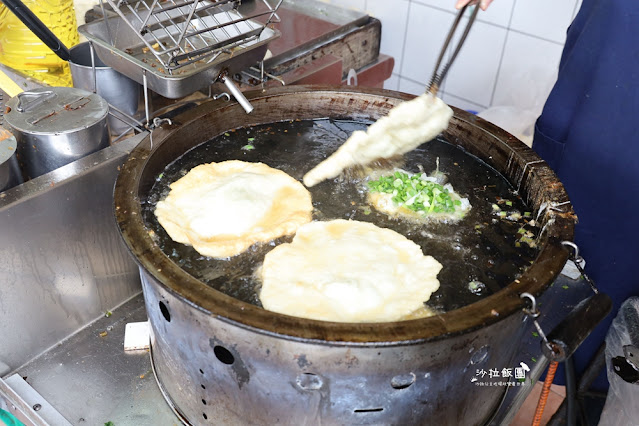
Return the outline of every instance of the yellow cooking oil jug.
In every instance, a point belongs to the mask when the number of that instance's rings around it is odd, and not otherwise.
[[[0,3],[0,63],[12,68],[51,86],[73,86],[68,62],[62,60],[20,21],[5,5]],[[70,48],[79,42],[73,0],[23,0],[24,4],[58,37],[63,44]]]

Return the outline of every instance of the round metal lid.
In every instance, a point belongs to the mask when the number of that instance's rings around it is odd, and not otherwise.
[[[8,110],[4,117],[7,124],[19,131],[31,134],[45,135],[70,133],[87,128],[105,119],[108,113],[108,103],[99,95],[76,88],[60,87],[47,87],[21,93],[8,101],[6,105]]]
[[[0,126],[0,164],[2,164],[11,158],[15,154],[16,150],[17,142],[15,138],[12,133],[5,129]]]

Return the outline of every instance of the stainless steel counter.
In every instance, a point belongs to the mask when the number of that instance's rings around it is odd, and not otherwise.
[[[113,217],[113,188],[118,169],[132,148],[144,137],[142,133],[4,192],[0,194],[0,309],[0,376],[14,370],[39,355],[99,317],[141,291],[137,267],[122,242]]]
[[[20,369],[14,380],[21,380],[26,377],[26,381],[42,398],[29,401],[30,408],[35,404],[43,405],[44,400],[73,425],[100,425],[110,421],[116,426],[129,425],[164,425],[181,424],[161,395],[152,371],[148,351],[124,352],[123,347],[125,324],[132,322],[147,321],[143,297],[138,295],[113,311],[109,317],[104,316]]]

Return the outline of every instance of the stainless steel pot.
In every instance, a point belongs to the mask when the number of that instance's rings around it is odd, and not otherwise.
[[[58,168],[108,146],[109,138],[107,127],[108,103],[98,95],[79,89],[63,87],[38,88],[29,92],[22,92],[7,102],[7,112],[4,119],[16,137],[18,157],[25,178],[31,179]]]
[[[85,42],[70,48],[70,59],[69,63],[73,81],[74,87],[89,91],[93,91],[104,98],[111,106],[130,116],[134,116],[138,110],[140,91],[141,86],[136,82],[121,74],[105,64],[94,52],[93,57],[93,66],[91,47],[89,43]],[[113,135],[120,135],[132,127],[111,114],[108,118],[109,129]]]
[[[1,127],[0,128],[0,193],[23,182],[16,155],[17,142],[14,136],[8,131]]]
[[[572,240],[575,220],[567,195],[554,174],[534,152],[500,128],[458,109],[444,137],[489,164],[510,181],[543,225],[538,258],[522,275],[497,293],[464,307],[432,317],[392,323],[358,324],[322,322],[277,314],[227,296],[189,275],[160,250],[143,221],[141,208],[155,180],[167,165],[194,146],[234,128],[293,119],[332,118],[376,119],[386,114],[393,106],[412,96],[382,90],[355,88],[307,88],[298,86],[247,94],[255,109],[248,117],[237,104],[207,103],[174,119],[172,124],[155,130],[152,143],[148,137],[132,153],[120,172],[115,190],[115,214],[122,236],[140,265],[145,301],[152,332],[152,356],[156,377],[170,405],[190,424],[424,424],[432,422],[460,425],[482,424],[492,415],[505,391],[505,387],[476,387],[471,381],[477,369],[512,366],[515,347],[521,337],[523,314],[522,292],[540,295],[560,272],[568,256],[560,241]]]

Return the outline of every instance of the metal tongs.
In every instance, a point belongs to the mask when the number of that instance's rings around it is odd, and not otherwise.
[[[461,37],[452,55],[446,64],[439,70],[444,56],[460,22],[463,15],[469,4],[467,4],[460,9],[442,47],[429,85],[427,91],[435,95],[437,94],[438,90],[450,67],[457,56],[474,22],[479,10],[479,5],[476,5],[472,13]]]

